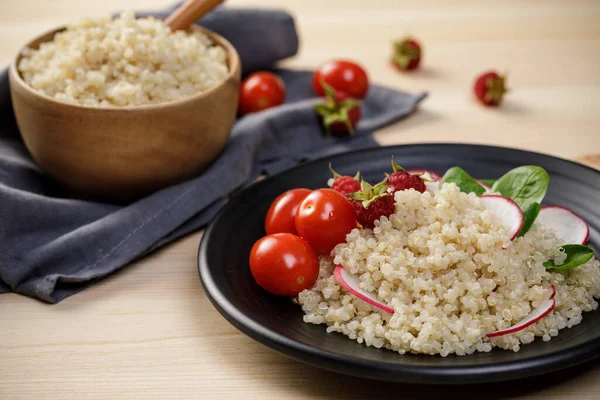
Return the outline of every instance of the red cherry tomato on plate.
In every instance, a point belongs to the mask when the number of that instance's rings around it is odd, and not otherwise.
[[[331,86],[337,91],[343,92],[353,98],[361,99],[366,96],[369,86],[369,82],[367,74],[363,68],[357,64],[353,62],[342,60],[332,60],[323,65],[317,70],[313,76],[312,87],[316,95],[321,96],[325,96],[325,91],[320,81],[324,81]]]
[[[295,217],[297,209],[303,200],[311,193],[311,189],[299,188],[286,191],[275,199],[269,208],[265,221],[265,230],[267,234],[282,233],[288,233],[297,234],[295,226]]]
[[[278,233],[263,237],[256,242],[251,250],[249,262],[252,275],[258,284],[267,291],[273,294],[283,296],[295,296],[303,290],[311,288],[316,282],[319,271],[319,261],[315,252],[305,240],[298,236],[288,233]]]
[[[269,72],[257,72],[248,76],[242,83],[240,88],[239,107],[239,112],[243,115],[264,110],[276,106],[283,104],[285,100],[285,86],[283,80],[278,76]]]
[[[317,253],[324,254],[329,254],[336,245],[345,241],[346,235],[357,226],[357,221],[353,207],[347,198],[339,192],[332,189],[319,189],[310,193],[303,201],[297,211],[295,222],[298,234],[308,242]]]

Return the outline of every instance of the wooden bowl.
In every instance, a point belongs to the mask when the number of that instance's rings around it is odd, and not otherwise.
[[[100,108],[68,104],[39,93],[25,83],[17,69],[21,54],[11,63],[9,75],[11,96],[17,123],[26,146],[39,166],[72,191],[82,197],[126,201],[131,200],[198,175],[214,161],[226,145],[236,115],[241,75],[240,59],[235,49],[225,38],[209,30],[195,26],[191,29],[203,32],[227,51],[230,74],[222,83],[191,97],[161,104],[124,107]],[[38,48],[41,43],[51,40],[64,27],[44,34],[29,42],[26,47]]]

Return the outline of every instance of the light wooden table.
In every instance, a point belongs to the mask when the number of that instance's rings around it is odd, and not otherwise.
[[[425,89],[431,93],[417,114],[376,134],[382,144],[443,141],[485,143],[530,149],[572,159],[600,150],[600,3],[591,1],[498,2],[464,1],[418,1],[406,3],[396,0],[286,0],[231,0],[231,6],[285,7],[295,14],[302,39],[301,53],[284,65],[311,68],[332,57],[351,57],[364,64],[375,82],[413,91]],[[371,382],[326,372],[290,360],[247,338],[226,322],[210,304],[199,283],[196,270],[196,250],[201,234],[196,232],[53,307],[12,293],[0,296],[0,399],[165,398],[213,398],[258,399],[308,398],[330,399],[442,397],[438,388]],[[3,2],[0,14],[0,63],[7,64],[22,44],[40,31],[90,15],[105,13],[127,6],[136,9],[159,8],[169,3],[164,0],[20,0]],[[522,396],[539,399],[576,398],[597,400],[600,390],[600,366],[596,363],[549,377],[506,384],[444,389],[444,393],[490,398]],[[513,90],[500,110],[479,108],[470,97],[470,87],[474,74],[491,67],[510,72],[508,83]],[[425,45],[424,69],[412,74],[399,74],[389,67],[390,39],[410,32],[420,38]]]

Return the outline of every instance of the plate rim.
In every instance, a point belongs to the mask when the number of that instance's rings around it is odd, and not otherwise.
[[[251,184],[235,193],[213,219],[204,232],[199,244],[197,256],[197,265],[199,277],[205,293],[211,303],[224,318],[238,330],[260,343],[284,355],[301,362],[332,371],[370,379],[408,383],[447,384],[469,384],[506,381],[549,373],[578,365],[600,357],[600,336],[593,340],[558,351],[524,360],[516,360],[499,363],[490,363],[474,366],[420,366],[361,359],[317,348],[286,337],[257,323],[243,313],[219,291],[217,283],[208,271],[207,249],[209,238],[221,219],[225,216],[236,199],[252,188],[258,185],[266,185],[289,171],[307,164],[320,162],[357,153],[384,149],[436,147],[465,147],[515,151],[527,155],[543,156],[600,174],[599,171],[587,165],[553,155],[510,147],[488,145],[473,143],[433,142],[429,143],[415,143],[384,146],[373,146],[320,157],[298,164]],[[392,379],[388,378],[388,374],[399,374]],[[432,381],[433,377],[439,380]]]

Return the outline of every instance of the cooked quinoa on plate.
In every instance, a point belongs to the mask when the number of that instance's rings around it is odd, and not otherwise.
[[[442,356],[471,354],[476,351],[489,352],[495,347],[514,351],[540,337],[547,342],[561,330],[581,323],[583,311],[595,310],[599,305],[594,298],[600,297],[600,262],[594,258],[565,273],[551,271],[544,265],[549,259],[560,265],[567,255],[559,249],[564,245],[555,232],[536,220],[528,232],[512,240],[499,216],[482,205],[482,200],[473,193],[462,192],[452,183],[440,186],[433,184],[423,193],[413,190],[398,191],[394,194],[395,213],[376,222],[373,229],[358,228],[351,231],[345,242],[337,245],[330,255],[319,255],[320,271],[316,284],[311,289],[302,291],[298,297],[306,323],[327,324],[327,332],[338,332],[365,345],[407,353],[438,354]],[[380,301],[393,309],[393,314],[387,313],[354,296],[339,284],[332,272],[337,264],[359,279],[361,290],[373,293]],[[522,320],[548,299],[548,291],[553,291],[553,308],[544,318],[515,333],[489,338],[488,333],[511,327]]]
[[[228,75],[227,55],[225,49],[213,43],[208,36],[200,32],[171,31],[162,21],[151,17],[136,19],[132,12],[127,12],[114,19],[109,18],[87,19],[56,34],[53,40],[42,44],[39,49],[25,48],[17,68],[25,82],[38,92],[60,101],[94,107],[119,106],[130,106],[163,103],[188,97],[206,90],[222,82]]]

